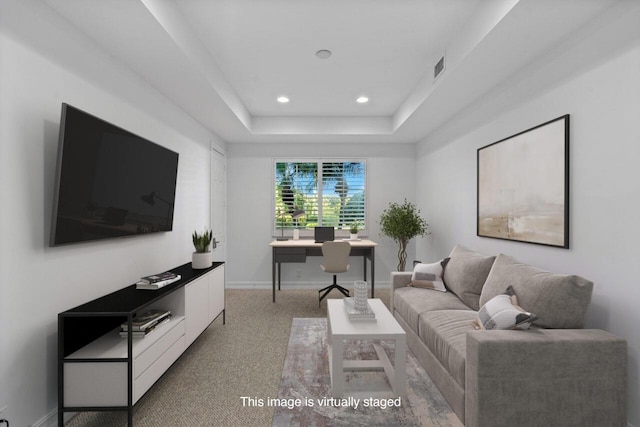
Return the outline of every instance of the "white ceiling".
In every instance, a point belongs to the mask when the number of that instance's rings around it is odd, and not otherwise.
[[[526,67],[535,67],[535,61],[610,7],[625,0],[175,0],[45,0],[49,5],[114,57],[126,65],[190,115],[227,142],[392,142],[407,143],[419,141],[452,119],[456,114]],[[445,54],[446,70],[434,80],[433,66]],[[333,54],[329,59],[316,58],[315,51],[328,48]],[[370,103],[360,105],[354,101],[360,94],[370,97]],[[287,105],[276,102],[280,94],[292,99]]]
[[[447,44],[471,17],[471,13],[477,6],[479,0],[443,0],[373,1],[369,0],[311,1],[280,0],[214,1],[192,1],[176,2],[189,25],[200,38],[250,113],[257,116],[290,115],[317,116],[390,116],[396,111]],[[318,59],[315,54],[319,49],[328,49],[334,54],[327,60]],[[287,106],[274,103],[279,94],[288,94],[292,101]],[[364,106],[355,102],[359,95],[367,95],[372,101]]]

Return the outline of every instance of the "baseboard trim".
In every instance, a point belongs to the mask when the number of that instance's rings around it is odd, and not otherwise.
[[[242,282],[226,281],[226,289],[253,289],[272,290],[272,282]],[[317,289],[326,286],[331,282],[319,282],[281,282],[281,289]],[[376,280],[375,289],[390,289],[390,282],[377,282]],[[352,281],[341,282],[341,285],[349,289],[353,289],[353,285]]]
[[[57,427],[57,409],[55,409],[37,421],[31,426],[33,427]]]
[[[31,427],[60,427],[57,423],[57,409],[55,409],[31,425]],[[70,413],[64,413],[64,423],[66,423],[78,414],[75,412]]]

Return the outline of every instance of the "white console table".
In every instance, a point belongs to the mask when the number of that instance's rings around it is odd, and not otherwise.
[[[221,314],[225,322],[225,282],[224,263],[216,262],[211,268],[203,270],[192,270],[191,263],[169,270],[181,276],[181,280],[158,290],[139,290],[133,285],[64,312],[58,315],[58,425],[62,426],[64,412],[96,411],[128,411],[128,425],[133,426],[133,406],[208,326]],[[119,335],[120,324],[128,322],[130,332],[133,317],[150,309],[161,309],[170,310],[172,314],[171,320],[158,326],[153,332],[141,339],[133,339],[130,333],[126,339]]]

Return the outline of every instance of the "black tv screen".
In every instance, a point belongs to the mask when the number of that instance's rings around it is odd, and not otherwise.
[[[51,246],[172,230],[178,161],[179,154],[174,152],[67,104],[62,104],[56,184],[54,198],[52,231],[50,242]]]

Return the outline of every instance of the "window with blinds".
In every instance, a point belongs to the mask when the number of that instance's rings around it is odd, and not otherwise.
[[[366,163],[362,160],[333,160],[301,161],[275,160],[274,235],[291,235],[291,230],[296,229],[312,231],[315,226],[334,226],[340,235],[346,235],[351,225],[356,222],[360,230],[365,229],[366,219]],[[338,231],[344,230],[344,234]]]

